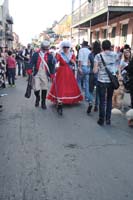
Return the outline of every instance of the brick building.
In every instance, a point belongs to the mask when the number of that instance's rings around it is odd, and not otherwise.
[[[9,4],[8,0],[0,0],[0,45],[1,47],[5,47],[5,46],[9,48],[12,48],[13,46],[13,38],[14,40],[13,35],[12,28],[13,22],[13,18],[10,16],[9,11],[9,7],[8,2]]]
[[[130,45],[131,46],[133,46],[133,0],[88,0],[90,1],[85,1],[82,5],[75,10],[73,12],[72,17],[72,21],[73,35],[75,38],[76,42],[82,42],[82,40],[87,40],[91,43],[96,40],[100,40],[101,41],[107,38],[111,40],[112,44],[116,47],[120,46],[121,47],[126,43]]]

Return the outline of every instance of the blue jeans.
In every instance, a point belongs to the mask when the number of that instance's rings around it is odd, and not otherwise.
[[[80,89],[81,87],[81,80],[83,80],[85,88],[85,99],[90,103],[94,102],[93,101],[93,95],[89,90],[89,78],[90,68],[87,66],[83,65],[82,68],[83,76],[82,74],[81,78],[78,78],[78,82]]]
[[[8,68],[8,82],[10,86],[11,84],[14,85],[15,83],[15,68]]]
[[[98,86],[99,100],[99,119],[100,119],[104,120],[106,116],[106,120],[110,120],[111,118],[112,102],[112,98],[114,89],[112,87],[111,83],[104,83],[98,82],[97,88]]]
[[[18,59],[17,61],[18,67],[18,75],[21,75],[22,63],[22,61]]]

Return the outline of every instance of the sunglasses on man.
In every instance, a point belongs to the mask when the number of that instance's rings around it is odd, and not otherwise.
[[[71,48],[66,46],[65,46],[62,48]]]

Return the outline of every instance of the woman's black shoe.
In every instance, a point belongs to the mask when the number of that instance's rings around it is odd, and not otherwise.
[[[96,105],[94,108],[94,112],[98,112],[98,107]]]
[[[87,114],[91,113],[92,108],[92,104],[89,104],[87,111]]]
[[[45,109],[43,110],[47,109],[45,102],[42,102],[41,105],[42,109]]]
[[[104,120],[103,119],[99,119],[97,122],[97,124],[99,124],[101,126],[105,125],[104,124]]]
[[[57,107],[57,111],[60,116],[61,114],[62,116],[63,112],[62,104],[58,104]]]
[[[35,107],[39,107],[39,99],[36,99],[35,103]]]
[[[0,106],[0,112],[4,111],[3,110],[2,108],[4,107],[1,105]]]

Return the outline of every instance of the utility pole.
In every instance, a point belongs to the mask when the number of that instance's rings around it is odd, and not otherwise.
[[[108,31],[109,27],[109,20],[110,16],[109,9],[109,0],[107,2],[108,6],[107,4],[108,8],[107,15],[107,27],[106,38],[109,38],[109,29]]]
[[[110,16],[109,10],[108,8],[107,15],[107,27],[106,38],[109,39],[109,16],[110,18],[109,14]]]
[[[71,19],[71,41],[73,37],[73,27],[72,29],[73,23],[73,18],[74,6],[75,0],[72,0],[72,6]]]

